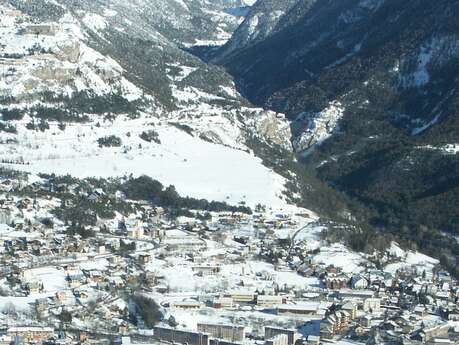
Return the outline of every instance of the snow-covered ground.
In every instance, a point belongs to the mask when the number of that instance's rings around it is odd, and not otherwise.
[[[320,280],[315,277],[302,277],[294,271],[285,270],[277,270],[274,265],[267,263],[256,258],[252,258],[244,262],[238,262],[215,263],[220,266],[219,274],[212,276],[199,276],[191,269],[196,264],[177,256],[168,256],[163,260],[154,260],[149,264],[147,270],[156,272],[157,276],[164,276],[164,283],[169,287],[170,291],[166,294],[151,293],[150,296],[163,306],[170,305],[175,302],[187,300],[195,300],[203,296],[218,295],[244,292],[253,293],[257,291],[269,290],[275,287],[303,289],[314,291],[320,288]],[[168,314],[173,316],[180,326],[187,329],[196,330],[198,322],[203,322],[234,323],[236,319],[238,323],[249,325],[260,328],[268,322],[279,327],[294,328],[305,322],[305,317],[280,316],[264,311],[265,307],[244,307],[236,304],[230,310],[207,308],[197,311],[191,310],[169,309]],[[229,242],[221,243],[208,241],[206,254],[217,255],[220,249],[227,253],[231,251]]]
[[[63,269],[59,268],[51,267],[41,267],[43,268],[30,269],[23,272],[24,277],[27,277],[27,281],[37,281],[43,283],[43,293],[54,293],[58,291],[66,289],[67,285],[66,278],[66,274]]]
[[[7,123],[17,128],[17,134],[2,133],[0,155],[1,161],[27,164],[11,164],[12,168],[35,173],[71,174],[77,177],[104,177],[147,174],[166,185],[173,184],[181,194],[236,204],[242,201],[252,206],[259,203],[275,207],[285,205],[283,198],[284,179],[263,165],[260,159],[251,154],[245,142],[248,132],[260,134],[263,138],[288,148],[290,144],[289,122],[272,112],[266,112],[262,109],[238,107],[240,97],[234,84],[224,83],[212,93],[186,84],[186,79],[198,69],[193,63],[171,62],[165,72],[179,69],[178,75],[168,75],[174,103],[178,109],[169,112],[156,104],[153,96],[127,80],[125,71],[118,62],[90,47],[87,41],[89,30],[99,35],[118,12],[112,9],[102,15],[87,13],[83,18],[67,13],[58,22],[42,23],[37,27],[27,15],[7,11],[1,14],[0,36],[4,42],[0,48],[0,53],[8,57],[0,60],[0,95],[15,98],[15,102],[3,106],[9,110],[19,110],[29,114],[21,121],[12,121]],[[143,104],[141,117],[134,120],[126,115],[118,115],[114,121],[105,121],[103,115],[83,114],[90,119],[87,123],[66,123],[66,129],[59,128],[56,122],[50,122],[50,129],[43,132],[26,129],[26,125],[39,122],[35,117],[35,106],[47,109],[65,108],[65,104],[43,99],[41,92],[49,94],[71,98],[78,92],[86,92],[102,97],[119,95],[129,102],[138,101]],[[122,146],[117,148],[99,148],[98,138],[112,135],[122,138]],[[162,143],[146,142],[138,137],[144,130],[156,130]],[[209,16],[233,17],[226,13],[209,12]],[[221,28],[221,39],[228,39],[228,34]],[[220,105],[226,101],[235,102],[231,107]],[[185,130],[176,129],[186,124]],[[193,130],[193,134],[187,133],[187,128]]]
[[[364,270],[363,264],[367,261],[366,260],[361,253],[352,252],[342,244],[337,243],[331,245],[327,247],[322,246],[319,254],[314,257],[314,261],[319,263],[323,263],[327,265],[332,265],[341,268],[343,272],[348,273],[358,273]]]
[[[392,243],[389,252],[392,255],[398,257],[401,261],[394,263],[390,264],[385,267],[385,271],[394,274],[398,270],[415,266],[419,272],[417,273],[421,274],[424,269],[427,272],[431,272],[435,265],[438,265],[439,261],[435,259],[421,253],[412,251],[406,251],[400,248],[397,243]]]
[[[118,119],[115,123],[99,127],[82,124],[68,125],[65,131],[60,131],[55,123],[50,131],[38,132],[20,129],[17,137],[22,145],[2,145],[0,152],[2,158],[27,163],[9,165],[13,168],[35,173],[55,173],[61,175],[70,174],[76,177],[106,177],[130,175],[149,175],[166,185],[173,184],[181,194],[196,197],[224,201],[234,204],[244,202],[252,206],[259,203],[275,207],[285,204],[282,198],[284,179],[263,165],[260,159],[247,152],[208,142],[187,133],[170,125],[151,126],[159,135],[162,144],[149,143],[139,138],[141,132],[149,128],[144,120],[129,120]],[[117,135],[123,140],[123,146],[118,148],[100,148],[97,143],[97,139],[107,135]]]
[[[118,92],[129,101],[137,100],[143,96],[142,91],[123,77],[123,69],[115,60],[101,54],[88,46],[85,42],[85,33],[78,24],[78,21],[68,13],[57,23],[41,23],[39,28],[48,28],[53,34],[34,34],[33,24],[29,22],[19,25],[17,19],[4,15],[0,16],[0,37],[2,41],[0,48],[0,55],[8,57],[0,59],[0,95],[19,99],[42,92],[51,92],[56,95],[71,96],[76,92],[87,91],[93,92],[97,95],[103,95]],[[95,17],[90,15],[86,20],[99,28],[102,24]]]
[[[4,108],[28,112],[23,120],[9,123],[17,128],[17,134],[2,134],[0,156],[3,161],[23,164],[12,164],[12,168],[38,173],[70,174],[79,177],[104,177],[147,174],[165,184],[174,184],[181,194],[212,200],[226,201],[233,204],[244,202],[252,206],[259,203],[275,207],[286,204],[283,200],[284,179],[263,165],[260,159],[249,153],[245,140],[249,128],[277,144],[290,146],[289,123],[272,112],[265,112],[261,109],[237,107],[225,108],[218,103],[241,98],[234,85],[224,84],[212,94],[185,84],[185,80],[199,68],[177,62],[168,64],[169,68],[179,69],[178,75],[170,75],[172,96],[178,109],[169,113],[154,103],[154,98],[126,79],[125,72],[118,62],[89,47],[87,43],[88,30],[98,33],[106,27],[109,19],[117,13],[112,11],[104,17],[89,12],[80,20],[68,13],[55,23],[41,23],[38,28],[32,25],[32,19],[24,15],[1,14],[0,36],[4,42],[0,48],[0,53],[7,54],[8,58],[0,59],[0,73],[6,77],[0,79],[0,96],[15,97],[16,101]],[[66,107],[61,103],[52,104],[40,97],[40,91],[72,98],[76,92],[84,91],[103,97],[119,93],[128,102],[141,100],[144,105],[140,119],[119,115],[112,122],[92,114],[83,114],[91,120],[83,124],[67,123],[65,130],[50,121],[50,129],[43,132],[26,129],[26,125],[38,120],[32,119],[34,107],[53,108]],[[100,148],[97,142],[99,138],[113,135],[122,139],[122,146],[117,148]],[[138,137],[145,129],[158,131],[161,144],[146,142]],[[193,135],[176,128],[176,124],[193,128]],[[227,14],[211,12],[212,16],[231,16]],[[158,127],[149,127],[154,122]]]

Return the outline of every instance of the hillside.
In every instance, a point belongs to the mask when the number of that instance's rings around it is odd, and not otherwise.
[[[457,211],[457,83],[459,49],[457,45],[457,2],[446,2],[441,7],[423,1],[408,1],[401,6],[393,0],[298,1],[260,1],[256,3],[228,0],[209,2],[197,0],[163,2],[142,0],[134,4],[120,1],[42,1],[38,3],[11,0],[2,4],[2,83],[0,87],[3,136],[0,157],[10,167],[37,173],[70,173],[79,177],[147,174],[165,183],[174,183],[182,194],[251,204],[296,202],[329,216],[356,220],[415,241],[425,229],[441,239],[444,232],[457,233],[458,216]],[[198,53],[201,47],[214,64],[209,64],[188,52]]]
[[[0,0],[0,317],[2,345],[42,344],[53,345],[328,345],[372,345],[459,344],[459,21],[459,0],[122,0]]]
[[[229,55],[225,46],[213,61],[224,66],[236,78],[240,91],[256,104],[286,113],[292,121],[293,145],[307,166],[314,168],[321,179],[361,203],[370,212],[369,219],[373,225],[416,238],[423,227],[457,234],[459,230],[458,167],[458,84],[459,68],[458,23],[459,1],[430,1],[356,0],[297,2],[279,18],[274,29],[260,41],[244,43]],[[271,6],[271,2],[261,0],[258,5]],[[249,13],[246,22],[253,16]]]
[[[214,27],[238,22],[241,16],[228,14],[224,9],[245,6],[246,2],[228,1],[206,3],[199,1],[175,2],[141,1],[136,4],[120,1],[46,1],[26,2],[11,0],[1,5],[0,50],[1,59],[0,106],[2,136],[0,150],[0,161],[15,169],[82,176],[112,176],[148,174],[165,182],[176,184],[179,191],[188,195],[255,204],[264,200],[283,203],[284,178],[265,167],[249,145],[255,137],[263,145],[291,150],[289,125],[282,115],[253,106],[236,91],[233,79],[220,68],[207,65],[180,48],[206,37],[217,38],[194,27],[201,25],[195,17],[204,16]],[[184,35],[176,35],[172,28],[161,26],[171,12],[178,20],[166,21]],[[210,17],[203,12],[217,11],[222,16]]]

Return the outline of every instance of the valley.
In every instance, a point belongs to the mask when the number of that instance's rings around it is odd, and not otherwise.
[[[459,79],[458,1],[386,0],[0,0],[0,340],[3,344],[186,345],[419,345],[457,344],[459,340],[459,243],[457,83]]]

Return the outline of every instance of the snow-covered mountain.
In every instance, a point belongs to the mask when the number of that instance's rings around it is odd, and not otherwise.
[[[285,0],[281,1],[271,0],[261,0],[254,3],[246,17],[240,26],[236,30],[231,38],[219,51],[217,60],[222,60],[236,50],[249,46],[261,41],[274,32],[275,32],[281,18],[296,4],[297,0]]]
[[[146,38],[155,31],[175,43],[191,45],[200,40],[207,40],[224,41],[229,38],[242,19],[237,13],[236,9],[247,6],[247,2],[240,0],[217,0],[213,1],[201,0],[172,0],[168,1],[154,0],[112,1],[103,0],[87,1],[57,1],[33,2],[17,0],[9,0],[10,3],[19,8],[27,11],[34,10],[34,15],[38,15],[43,18],[56,19],[66,10],[77,12],[79,16],[87,16],[87,19],[93,19],[94,27],[98,26],[101,21],[107,23],[116,28],[124,28],[143,36]]]
[[[430,176],[455,176],[456,156],[441,148],[458,146],[456,133],[458,33],[455,17],[457,3],[444,2],[444,8],[425,1],[408,1],[401,6],[394,0],[295,0],[279,1],[261,0],[255,3],[239,0],[128,1],[114,0],[39,0],[35,1],[9,0],[2,2],[0,58],[0,103],[2,140],[0,158],[23,169],[68,172],[81,175],[139,173],[153,165],[152,157],[174,157],[176,164],[192,161],[196,166],[186,168],[186,176],[204,177],[216,183],[194,188],[194,195],[210,195],[228,178],[221,174],[212,174],[208,158],[216,147],[223,153],[217,164],[232,177],[241,181],[243,190],[230,200],[239,201],[248,194],[255,178],[243,177],[240,162],[253,162],[262,172],[267,174],[266,184],[277,185],[281,179],[290,185],[305,174],[300,170],[290,172],[291,163],[297,164],[294,153],[306,153],[307,162],[326,183],[363,200],[393,200],[398,211],[399,192],[423,197],[411,201],[410,214],[419,213],[440,198],[457,200],[445,179]],[[161,169],[169,161],[162,161],[152,174],[185,190],[194,184]],[[209,55],[217,65],[206,63],[190,53],[193,47],[213,46]],[[260,194],[251,200],[271,200],[280,188],[267,189]],[[110,169],[91,169],[95,161],[113,163]],[[225,199],[236,188],[234,183],[221,192],[220,199]],[[392,185],[381,194],[380,186],[385,186],[389,175]],[[306,183],[302,197],[312,191],[311,183]],[[73,169],[61,163],[76,159]],[[413,181],[409,191],[404,189],[406,180]],[[448,223],[451,217],[442,217],[441,224]],[[270,169],[283,174],[282,179]]]
[[[262,165],[261,160],[254,156],[250,143],[256,138],[266,145],[291,149],[289,123],[279,114],[252,106],[237,91],[231,77],[218,67],[207,65],[181,49],[185,45],[194,44],[204,37],[212,39],[218,38],[194,27],[201,16],[213,25],[209,32],[218,33],[217,27],[233,30],[240,18],[223,10],[246,5],[239,1],[123,1],[28,1],[10,0],[0,6],[0,55],[1,61],[0,104],[2,140],[0,159],[13,167],[34,172],[69,173],[80,176],[103,176],[146,173],[173,185],[186,194],[213,199],[252,203],[281,201],[284,179]],[[214,11],[216,16],[209,16],[210,11]]]
[[[456,146],[458,140],[459,68],[459,50],[458,1],[399,0],[297,0],[290,2],[260,1],[254,6],[244,22],[229,42],[214,55],[214,62],[221,64],[234,76],[241,91],[255,104],[285,113],[292,120],[293,144],[299,154],[304,154],[305,164],[316,171],[323,181],[369,208],[371,223],[396,232],[404,225],[411,229],[422,225],[428,228],[457,232],[458,224],[458,181],[459,156],[443,148]],[[275,21],[271,21],[272,14],[279,9],[280,3],[288,6]],[[264,20],[271,24],[268,31],[255,24]],[[255,10],[262,5],[267,6],[260,13]]]

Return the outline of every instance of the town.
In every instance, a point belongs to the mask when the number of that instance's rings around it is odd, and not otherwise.
[[[340,242],[332,243],[322,234],[328,225],[310,211],[294,207],[283,210],[272,210],[260,204],[253,211],[206,211],[189,209],[178,214],[149,201],[128,199],[122,185],[111,181],[42,175],[29,182],[23,173],[13,173],[5,169],[0,184],[0,275],[0,328],[2,344],[20,343],[75,344],[134,344],[167,343],[197,345],[224,344],[310,345],[317,344],[457,344],[459,340],[459,284],[435,259],[416,252],[403,250],[394,242],[385,253],[366,254],[353,252]]]
[[[0,0],[0,345],[44,344],[49,345],[328,345],[459,345],[459,240],[457,228],[457,128],[459,51],[455,2],[365,0],[355,1],[287,1],[219,0],[133,1]],[[362,223],[372,230],[356,240]],[[356,203],[357,209],[347,209],[348,202]],[[360,247],[350,243],[350,232]]]

